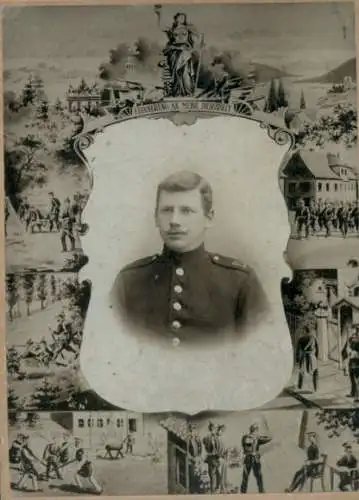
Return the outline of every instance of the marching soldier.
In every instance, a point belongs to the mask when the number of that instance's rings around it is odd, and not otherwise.
[[[319,213],[318,212],[318,208],[314,200],[310,200],[309,211],[309,215],[310,213],[309,220],[309,227],[311,235],[315,235],[316,231],[317,231],[318,217]]]
[[[244,458],[243,467],[243,473],[241,487],[240,489],[241,493],[247,493],[249,477],[252,470],[256,480],[259,493],[264,493],[264,488],[261,464],[260,446],[269,443],[272,439],[272,437],[268,435],[260,435],[259,430],[259,424],[252,424],[249,429],[249,433],[243,436],[242,441],[242,446]]]
[[[353,206],[353,207],[350,213],[350,216],[353,222],[353,225],[357,233],[359,233],[359,200],[357,200]]]
[[[330,202],[326,201],[324,204],[322,212],[322,218],[324,227],[326,232],[325,237],[330,237],[331,235],[332,223],[334,216],[334,211],[333,207]]]
[[[70,243],[70,251],[75,251],[75,238],[73,232],[73,215],[71,209],[70,203],[70,199],[66,198],[64,202],[63,209],[61,215],[61,233],[60,237],[62,246],[62,252],[68,252],[67,245],[67,238]]]
[[[124,318],[145,333],[159,334],[165,339],[171,338],[175,345],[182,340],[197,342],[202,339],[208,342],[208,337],[213,335],[217,340],[223,341],[223,335],[237,337],[241,333],[259,324],[268,314],[268,303],[266,295],[253,270],[246,265],[236,260],[207,252],[204,246],[205,233],[212,223],[214,215],[212,204],[212,189],[205,179],[193,172],[180,172],[171,175],[158,186],[155,214],[156,223],[164,244],[162,253],[136,261],[122,269],[115,281],[112,292],[110,306]]]
[[[297,230],[297,238],[302,240],[302,232],[304,227],[305,234],[305,238],[309,237],[310,212],[303,199],[298,200],[298,205],[295,214],[295,219]]]
[[[298,390],[302,389],[304,377],[304,374],[307,373],[311,375],[313,384],[314,391],[317,391],[318,385],[318,366],[317,362],[319,351],[318,343],[315,335],[310,331],[308,327],[305,327],[304,332],[299,339],[296,348],[296,361],[299,367],[298,384]]]
[[[347,236],[349,226],[350,210],[347,204],[344,204],[344,202],[341,202],[337,212],[337,216],[339,228],[342,234],[343,238],[346,238]]]

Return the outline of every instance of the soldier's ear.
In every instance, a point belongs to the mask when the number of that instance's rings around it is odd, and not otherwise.
[[[213,209],[211,209],[211,211],[210,209],[206,215],[207,221],[207,222],[206,226],[209,227],[211,226],[215,216],[215,213]]]

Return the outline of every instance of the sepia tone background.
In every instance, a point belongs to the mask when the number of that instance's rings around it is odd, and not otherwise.
[[[7,442],[7,433],[6,416],[5,409],[3,406],[1,409],[1,420],[2,430],[1,435],[3,436],[2,441],[3,447],[2,451],[3,463],[7,461],[7,449],[8,451]],[[1,476],[3,489],[2,493],[5,498],[10,498],[10,493],[6,486],[8,483],[8,469],[9,468],[5,467],[2,472]],[[340,494],[332,493],[327,493],[325,498],[335,499],[340,498]],[[336,29],[328,29],[328,39],[334,39],[333,33],[338,33]],[[1,373],[2,379],[5,385],[5,371],[4,367],[5,363],[1,363]],[[298,24],[298,19],[293,15],[294,25],[291,29],[295,29]],[[344,498],[353,498],[357,495],[354,494],[346,493],[344,494]],[[4,334],[5,326],[5,315],[3,315],[2,329],[2,333]],[[305,498],[302,493],[297,495],[293,495],[292,498]],[[266,495],[272,499],[279,497],[279,495],[271,494]],[[2,359],[5,359],[5,352],[4,345],[2,345]],[[315,54],[313,57],[313,65],[317,65],[317,60]],[[0,237],[4,238],[3,226],[1,229]],[[44,2],[38,1],[37,4],[49,4],[49,2]],[[86,2],[86,4],[90,4],[94,5],[98,2]],[[312,53],[309,42],[308,52]],[[55,2],[55,0],[52,4],[60,4],[63,2]],[[117,4],[121,2],[111,2],[114,4]],[[4,266],[2,266],[2,272],[4,273]],[[318,498],[322,498],[322,495],[318,495]],[[3,4],[9,3],[11,2],[3,2]],[[309,19],[305,19],[306,24]],[[59,50],[61,53],[61,48],[59,45]],[[31,2],[26,2],[27,4],[31,4]],[[313,14],[313,23],[315,18]],[[339,39],[341,35],[337,34]],[[357,11],[356,9],[358,19],[358,8]],[[88,36],[91,36],[91,32],[90,32]],[[184,1],[183,4],[188,3]],[[4,274],[2,276],[4,281]],[[4,297],[2,297],[4,304]],[[206,3],[212,3],[211,1]],[[231,3],[230,1],[225,3]],[[73,39],[71,43],[74,43]],[[145,498],[151,498],[150,496]],[[256,2],[250,2],[253,3],[258,3]],[[266,24],[268,21],[266,19]],[[2,295],[4,293],[2,290]],[[68,5],[70,2],[67,2]],[[220,12],[220,6],[219,9]],[[3,257],[4,260],[4,254]]]

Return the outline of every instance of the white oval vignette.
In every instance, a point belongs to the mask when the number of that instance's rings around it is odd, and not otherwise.
[[[165,118],[156,119],[140,118],[110,125],[97,135],[93,144],[84,151],[93,174],[93,190],[84,213],[84,219],[90,229],[81,244],[90,261],[80,273],[80,279],[89,279],[92,283],[91,300],[85,324],[81,355],[81,369],[90,386],[104,399],[120,407],[140,412],[176,411],[192,414],[205,410],[245,410],[260,406],[274,398],[280,393],[290,378],[293,357],[291,340],[283,309],[280,287],[281,278],[291,276],[283,258],[289,235],[287,211],[278,183],[279,167],[289,147],[276,144],[258,122],[238,117],[199,118],[192,126],[177,126]],[[239,259],[254,268],[271,304],[271,322],[267,321],[238,342],[215,347],[209,344],[198,350],[182,345],[160,345],[148,336],[148,341],[140,340],[135,332],[126,332],[109,307],[109,294],[116,276],[122,267],[139,258],[161,252],[162,244],[154,224],[154,209],[157,184],[169,174],[182,169],[198,172],[212,184],[216,219],[206,238],[206,250]]]

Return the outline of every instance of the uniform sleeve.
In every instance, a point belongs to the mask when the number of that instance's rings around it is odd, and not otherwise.
[[[269,303],[263,288],[256,275],[253,270],[249,270],[247,278],[245,282],[240,288],[238,297],[237,318],[237,328],[239,329],[244,327],[256,325],[265,319],[269,311]]]

